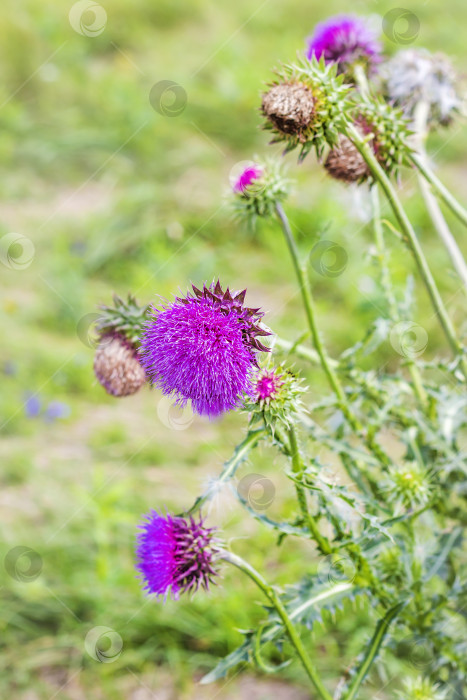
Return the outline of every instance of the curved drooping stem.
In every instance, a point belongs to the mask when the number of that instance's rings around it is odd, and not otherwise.
[[[444,217],[440,207],[429,182],[418,168],[417,175],[419,184],[422,195],[426,205],[427,211],[438,234],[450,257],[454,267],[465,288],[467,289],[467,265],[463,255]],[[417,139],[417,144],[418,158],[425,168],[429,168],[427,154],[425,148],[425,143],[427,132],[428,105],[423,101],[417,104],[415,111],[415,127]]]
[[[380,184],[391,206],[399,225],[405,241],[412,253],[436,314],[439,320],[453,353],[460,358],[460,365],[467,380],[467,365],[463,349],[448,315],[440,294],[414,230],[404,210],[396,192],[390,180],[380,165],[367,141],[361,136],[353,124],[346,124],[346,130],[347,134],[363,157],[376,181]]]
[[[249,577],[260,589],[274,608],[279,616],[290,640],[298,655],[308,676],[313,684],[321,700],[332,700],[332,697],[325,687],[304,646],[302,641],[285,608],[277,593],[253,567],[240,557],[230,552],[224,552],[221,557],[226,561],[235,566]]]
[[[467,211],[456,199],[434,173],[424,158],[419,155],[421,154],[412,153],[410,157],[414,164],[423,176],[433,187],[440,198],[457,218],[467,227]]]

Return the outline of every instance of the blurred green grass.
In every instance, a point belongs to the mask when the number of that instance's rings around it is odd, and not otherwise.
[[[3,185],[0,236],[15,230],[33,241],[36,256],[24,271],[1,267],[2,391],[0,395],[2,556],[15,546],[26,545],[41,553],[42,575],[31,583],[16,582],[2,568],[1,595],[0,690],[22,698],[137,697],[135,689],[155,686],[169,697],[198,698],[192,682],[241,641],[236,628],[249,629],[261,616],[257,593],[230,571],[212,595],[165,605],[144,601],[133,571],[134,529],[142,513],[155,506],[184,509],[230,455],[246,421],[235,414],[213,424],[197,420],[184,430],[168,430],[158,414],[159,393],[147,391],[118,403],[105,395],[92,376],[93,351],[79,322],[112,295],[132,290],[143,302],[219,275],[233,288],[248,287],[250,301],[268,310],[268,325],[281,334],[296,338],[303,330],[303,320],[281,237],[273,223],[263,224],[253,233],[234,225],[223,199],[234,163],[272,150],[259,126],[258,96],[274,65],[295,55],[318,20],[349,8],[344,2],[267,1],[253,5],[245,0],[221,7],[202,0],[172,2],[141,0],[104,2],[108,23],[100,36],[86,37],[72,30],[68,18],[71,3],[58,0],[48,8],[37,0],[6,1],[0,21],[0,165]],[[313,277],[324,336],[334,354],[360,339],[382,306],[362,202],[352,192],[328,180],[312,158],[298,168],[293,154],[286,159],[298,186],[289,211],[304,253],[322,236],[343,245],[349,257],[345,273],[334,279]],[[277,550],[271,535],[249,521],[233,502],[213,509],[210,519],[235,539],[235,548],[279,583],[317,567],[313,552],[292,541]],[[358,653],[375,613],[364,609],[325,623],[307,640],[329,679]],[[462,29],[467,19],[467,6],[460,0],[448,0],[441,15],[431,3],[411,3],[422,27],[415,44],[449,52],[460,69],[467,55]],[[463,324],[465,303],[409,177],[401,190],[454,319]],[[462,123],[432,139],[430,145],[442,177],[461,198],[467,137]],[[86,632],[99,624],[114,628],[123,639],[124,651],[113,664],[98,664],[84,652]],[[186,109],[177,117],[163,117],[149,103],[150,87],[162,80],[175,80],[187,93]],[[261,448],[241,470],[265,474],[274,482],[278,496],[272,507],[290,511],[287,483],[280,475],[280,459]],[[428,330],[431,357],[444,347],[423,290],[418,296],[417,321]],[[394,241],[390,263],[400,291],[414,269],[403,248]],[[393,2],[355,2],[352,12],[384,15]],[[199,698],[242,696],[236,678],[226,687],[208,690]],[[65,402],[70,416],[48,421],[46,411],[51,401]],[[296,664],[280,675],[299,689],[304,680]],[[399,358],[385,345],[378,356],[382,366],[395,367]],[[28,418],[24,402],[31,393],[40,399],[39,415]],[[318,370],[308,376],[314,395],[326,390]],[[364,693],[371,698],[379,687],[377,674]],[[467,252],[463,230],[451,222],[462,248]]]

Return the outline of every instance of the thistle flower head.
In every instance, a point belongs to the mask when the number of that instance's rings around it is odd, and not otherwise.
[[[413,117],[415,109],[418,103],[424,102],[428,109],[428,121],[431,126],[448,125],[461,108],[461,100],[458,90],[458,80],[453,67],[448,58],[442,54],[431,54],[428,50],[418,49],[407,49],[399,52],[382,67],[381,73],[387,98],[396,105],[400,106],[408,117]]]
[[[302,143],[306,138],[306,132],[312,122],[315,102],[312,90],[307,84],[298,80],[287,80],[271,85],[270,90],[263,95],[262,104],[262,112],[281,133],[296,136]]]
[[[130,293],[126,301],[114,293],[113,298],[113,306],[101,305],[100,310],[100,316],[96,323],[96,327],[99,334],[99,343],[96,350],[94,361],[94,371],[97,379],[109,394],[119,397],[135,394],[143,385],[147,379],[145,372],[139,361],[138,351],[139,337],[146,318],[148,306],[140,306]]]
[[[370,171],[363,157],[348,137],[340,134],[338,145],[330,150],[324,164],[324,166],[330,176],[335,179],[343,181],[347,183],[360,183],[366,180],[370,177]]]
[[[429,500],[433,492],[432,476],[430,472],[420,467],[417,462],[406,462],[400,466],[391,468],[388,475],[387,480],[383,488],[387,491],[389,500],[394,502],[398,502],[408,508],[412,508],[425,505]]]
[[[308,60],[315,56],[318,60],[323,56],[326,63],[337,63],[339,73],[346,73],[351,74],[352,67],[358,63],[371,70],[380,62],[382,47],[378,41],[377,36],[365,18],[351,15],[333,16],[324,22],[317,25],[313,36],[309,38],[306,53]]]
[[[278,160],[267,159],[264,163],[248,162],[242,165],[240,172],[235,174],[232,180],[233,197],[229,198],[233,205],[234,213],[237,218],[246,220],[253,228],[258,218],[274,216],[276,204],[284,200],[288,196],[290,188],[290,181],[284,177],[282,165]]]
[[[140,527],[141,532],[137,535],[137,569],[144,584],[144,589],[149,593],[166,597],[170,593],[175,599],[183,592],[193,593],[201,587],[207,590],[217,574],[215,559],[220,550],[217,541],[214,536],[215,528],[207,528],[201,518],[197,523],[192,517],[188,520],[170,515],[163,516],[153,510],[145,518]]]
[[[159,309],[152,308],[152,317],[144,329],[141,340],[142,363],[151,379],[165,394],[174,396],[177,404],[183,406],[190,400],[194,411],[202,415],[215,416],[241,405],[243,395],[252,393],[252,375],[257,363],[257,352],[269,352],[268,348],[259,341],[258,337],[272,334],[258,324],[265,313],[256,308],[244,307],[245,290],[231,294],[229,288],[224,292],[219,281],[200,290],[193,285],[193,294],[188,294]]]
[[[110,395],[121,397],[134,394],[144,385],[147,379],[145,371],[140,363],[137,349],[122,335],[115,333],[109,333],[102,336],[94,357],[94,373],[99,382]]]
[[[269,90],[263,94],[261,110],[266,120],[264,127],[273,133],[272,143],[286,142],[286,152],[300,146],[300,161],[304,158],[313,146],[320,157],[326,144],[333,146],[337,143],[338,133],[348,105],[346,98],[352,86],[343,84],[344,76],[337,76],[337,64],[330,63],[326,65],[323,58],[319,61],[313,56],[312,61],[300,60],[295,64],[287,66],[277,73],[278,79],[270,85]]]
[[[302,385],[301,380],[289,369],[279,366],[272,368],[261,368],[257,373],[254,380],[254,393],[253,400],[248,400],[245,404],[245,409],[251,413],[251,422],[263,420],[267,426],[274,430],[275,425],[279,422],[289,428],[298,412],[304,409],[301,396],[306,389]]]

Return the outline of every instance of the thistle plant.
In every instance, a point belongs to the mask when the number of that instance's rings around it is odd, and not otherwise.
[[[414,700],[465,697],[467,670],[467,599],[465,541],[467,503],[465,442],[467,362],[462,338],[449,315],[423,249],[393,184],[395,173],[403,181],[419,164],[411,119],[400,99],[381,94],[374,76],[382,55],[376,39],[355,19],[335,18],[315,32],[305,57],[279,71],[277,79],[262,96],[261,111],[274,140],[284,143],[286,153],[298,147],[300,161],[313,150],[332,176],[370,189],[377,280],[385,305],[369,329],[362,329],[360,341],[332,357],[318,324],[312,274],[303,241],[299,244],[285,209],[290,183],[286,186],[278,164],[255,158],[232,183],[231,203],[240,225],[260,219],[283,234],[284,253],[289,253],[303,307],[305,333],[288,340],[264,324],[265,312],[245,304],[246,290],[233,292],[218,281],[193,287],[191,293],[143,310],[119,301],[114,310],[107,310],[101,324],[102,335],[136,344],[138,361],[151,383],[181,406],[190,401],[193,411],[209,419],[231,411],[244,411],[248,417],[247,430],[215,481],[178,515],[163,515],[157,502],[141,525],[136,548],[136,568],[145,592],[165,598],[202,589],[215,597],[222,567],[231,565],[259,588],[266,604],[260,625],[244,633],[244,641],[203,678],[203,684],[218,680],[242,663],[254,663],[264,672],[280,671],[265,658],[270,651],[286,665],[292,658],[300,662],[316,698],[351,700],[365,696],[364,682],[380,668],[399,668],[396,695]],[[263,442],[280,456],[295,504],[292,512],[284,506],[276,519],[256,513],[239,494],[239,507],[277,535],[278,547],[293,537],[303,552],[303,577],[280,587],[238,555],[227,534],[206,525],[211,500],[221,487],[234,484],[247,457],[254,464],[254,451]],[[417,266],[417,284],[423,285],[446,338],[442,355],[429,363],[401,337],[417,312],[408,295],[402,300],[392,280],[379,194],[386,196],[396,223],[389,226],[406,245]],[[359,599],[373,627],[348,664],[323,680],[321,666],[300,635]],[[400,350],[401,362],[392,369],[378,367],[376,350],[387,341]],[[413,657],[420,645],[429,652],[429,662],[407,669],[401,660]],[[313,393],[313,378],[321,371],[330,389],[323,397]],[[334,467],[331,474],[321,449],[333,454]],[[430,178],[423,166],[420,175]]]

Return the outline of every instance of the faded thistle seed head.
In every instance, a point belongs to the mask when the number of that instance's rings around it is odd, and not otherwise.
[[[314,57],[309,61],[300,58],[297,63],[287,66],[277,72],[278,78],[263,95],[261,111],[266,120],[264,128],[271,131],[273,135],[271,143],[286,142],[286,153],[299,146],[300,150],[299,161],[303,160],[313,147],[320,157],[327,143],[331,146],[337,145],[339,131],[345,117],[345,113],[348,107],[347,98],[351,86],[344,84],[344,75],[337,75],[337,63],[326,64],[323,56],[319,61]]]
[[[254,227],[258,218],[274,217],[276,204],[285,200],[289,194],[291,181],[284,177],[282,164],[279,160],[268,159],[264,162],[254,161],[243,166],[241,170],[231,181],[233,198],[231,193],[228,200],[233,204],[234,216],[240,219],[246,220],[248,224]]]
[[[94,361],[94,373],[99,382],[109,394],[118,397],[128,396],[137,392],[145,383],[147,379],[145,372],[139,361],[137,351],[133,345],[125,338],[118,334],[107,334],[102,336],[96,351]]]
[[[311,89],[303,82],[291,80],[273,85],[269,91],[262,96],[262,109],[263,113],[279,131],[285,134],[296,136],[301,143],[306,142],[306,132],[312,121],[315,101]]]
[[[253,386],[253,400],[248,398],[244,407],[251,415],[251,424],[262,420],[273,432],[276,424],[282,424],[285,428],[290,428],[298,413],[305,410],[300,396],[307,390],[303,386],[300,378],[295,375],[292,371],[281,366],[270,368],[261,368],[255,376]]]
[[[382,66],[381,71],[384,92],[388,100],[402,108],[407,117],[412,118],[418,103],[424,102],[428,110],[428,124],[433,127],[449,125],[462,108],[462,101],[459,91],[459,80],[449,58],[440,53],[432,54],[428,51],[423,49],[408,49],[399,52]]]
[[[139,339],[146,317],[148,306],[140,307],[133,296],[129,294],[126,302],[115,294],[113,298],[114,306],[101,305],[101,317],[96,324],[100,339],[94,358],[94,372],[99,382],[109,394],[118,397],[127,396],[135,393],[143,386],[147,379],[144,369],[140,363],[138,353]]]
[[[330,176],[335,179],[349,183],[361,183],[370,177],[370,171],[365,161],[360,153],[348,137],[341,134],[337,146],[330,150],[328,155],[325,161],[324,166]]]

